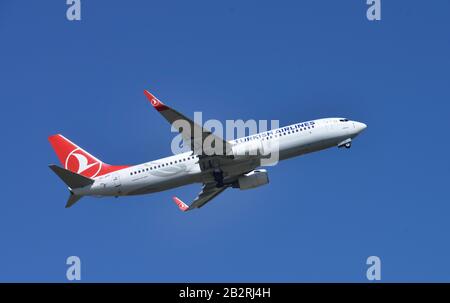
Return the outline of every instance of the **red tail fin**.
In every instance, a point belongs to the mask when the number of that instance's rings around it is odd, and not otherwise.
[[[104,163],[75,144],[60,134],[56,134],[48,138],[62,165],[66,169],[89,178],[92,178],[107,174],[111,172],[119,170],[129,166],[114,166]]]

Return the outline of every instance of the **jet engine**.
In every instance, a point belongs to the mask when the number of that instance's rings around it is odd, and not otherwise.
[[[262,169],[258,170],[255,170],[246,174],[245,174],[238,178],[238,180],[236,186],[242,190],[255,188],[269,183],[269,180],[268,175],[266,170]]]

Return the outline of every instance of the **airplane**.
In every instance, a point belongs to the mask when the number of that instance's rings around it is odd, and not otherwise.
[[[189,206],[176,196],[172,199],[182,212],[202,207],[228,188],[250,189],[269,184],[268,171],[261,167],[268,155],[277,152],[277,160],[283,160],[333,147],[350,148],[353,139],[366,129],[366,124],[344,118],[326,118],[307,121],[228,141],[204,128],[182,114],[163,103],[146,89],[144,93],[154,108],[172,125],[176,121],[184,121],[194,132],[179,129],[182,139],[190,146],[190,151],[136,165],[111,165],[103,162],[60,134],[53,135],[48,138],[63,167],[52,164],[50,168],[68,187],[70,195],[65,208],[69,208],[85,195],[97,197],[112,196],[116,197],[148,194],[167,190],[194,183],[202,183],[202,190]],[[208,137],[216,140],[219,152],[203,144]]]

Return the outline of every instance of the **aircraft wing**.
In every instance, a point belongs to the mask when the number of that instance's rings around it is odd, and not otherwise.
[[[144,89],[144,93],[154,108],[172,125],[176,121],[185,121],[182,123],[188,123],[190,127],[190,131],[185,131],[181,128],[179,129],[185,142],[189,144],[194,154],[201,156],[213,156],[218,153],[214,153],[214,149],[206,147],[202,148],[204,140],[209,137],[211,141],[222,144],[223,149],[221,155],[229,155],[231,150],[231,144],[222,138],[212,133],[177,111],[164,104],[152,94]]]
[[[224,191],[228,186],[224,186],[220,188],[216,188],[215,183],[206,183],[208,184],[204,184],[202,190],[199,194],[194,200],[190,206],[189,206],[177,197],[173,197],[174,202],[176,203],[180,210],[185,211],[191,210],[195,208],[200,208],[204,205],[210,201],[215,197]]]

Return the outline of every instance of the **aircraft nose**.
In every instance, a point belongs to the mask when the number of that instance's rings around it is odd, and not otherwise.
[[[357,123],[357,128],[359,132],[361,132],[367,128],[367,125],[366,124],[361,122],[357,122],[356,125]]]

